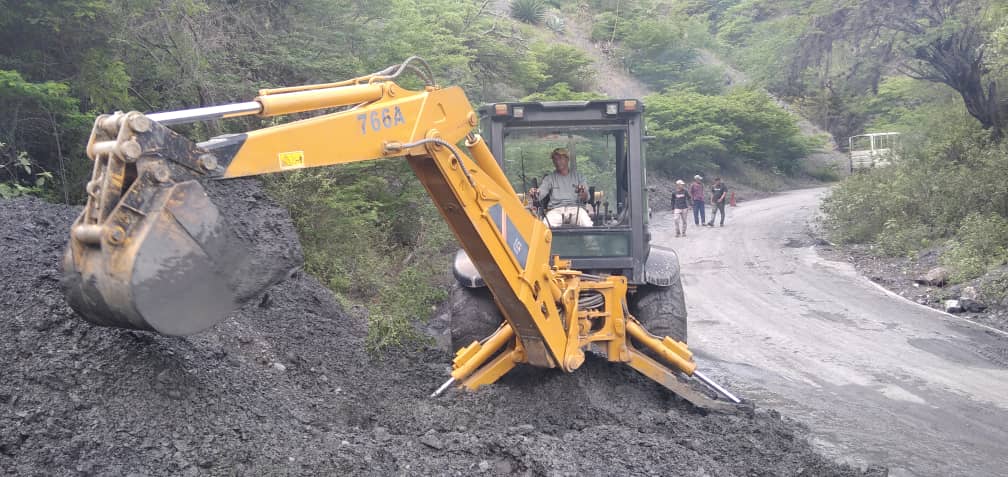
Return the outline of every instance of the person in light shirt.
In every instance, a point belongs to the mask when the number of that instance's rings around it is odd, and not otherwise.
[[[542,197],[549,196],[549,208],[544,217],[544,222],[551,227],[562,225],[574,225],[586,227],[594,226],[588,211],[580,205],[588,201],[588,187],[584,178],[579,173],[570,171],[570,157],[566,148],[557,148],[552,151],[551,158],[556,171],[547,175],[538,188],[534,187],[527,192],[533,197]]]
[[[676,180],[676,189],[674,189],[671,201],[673,209],[673,216],[675,227],[676,237],[685,236],[688,222],[687,214],[691,204],[690,196],[685,187],[685,182],[681,180]]]

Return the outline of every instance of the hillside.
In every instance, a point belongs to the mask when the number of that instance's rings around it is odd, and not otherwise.
[[[829,133],[802,116],[798,110],[766,89],[757,88],[774,99],[775,104],[794,118],[802,135],[815,139],[817,147],[800,160],[800,173],[787,176],[768,170],[741,164],[741,158],[732,158],[732,170],[711,171],[699,170],[694,172],[710,177],[721,175],[734,185],[740,200],[755,199],[777,191],[813,185],[819,182],[806,175],[831,178],[848,174],[848,160]],[[597,92],[612,98],[644,98],[658,92],[630,73],[622,64],[619,49],[607,42],[595,42],[591,40],[592,18],[590,10],[579,10],[575,13],[558,9],[550,9],[546,18],[555,18],[563,27],[561,32],[542,26],[534,28],[542,37],[576,48],[591,59],[591,67],[596,79],[594,87]],[[753,87],[756,83],[745,73],[735,68],[710,49],[700,48],[698,52],[698,64],[715,68],[721,74],[724,88]],[[652,170],[652,190],[671,190],[673,181],[678,178],[689,179],[690,173],[683,177],[670,177],[660,169]],[[494,13],[500,17],[507,16],[510,2],[498,1],[494,3]],[[667,201],[664,193],[653,196],[652,203],[662,208]],[[652,149],[650,153],[660,156],[663,151]]]

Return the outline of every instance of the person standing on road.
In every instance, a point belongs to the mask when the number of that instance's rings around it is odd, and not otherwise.
[[[690,197],[693,202],[693,216],[695,225],[700,226],[706,222],[705,213],[705,208],[704,187],[702,181],[702,177],[699,175],[695,175],[689,189],[689,193]]]
[[[676,188],[671,199],[673,210],[673,215],[676,233],[676,237],[685,236],[688,222],[687,213],[690,206],[690,198],[689,194],[685,188],[685,183],[681,180],[676,180]],[[680,231],[680,221],[681,223],[681,234]]]
[[[712,205],[713,207],[711,220],[706,225],[713,227],[719,210],[721,214],[720,225],[723,228],[725,217],[725,206],[727,195],[727,186],[722,183],[720,177],[716,177],[711,188],[712,198]]]

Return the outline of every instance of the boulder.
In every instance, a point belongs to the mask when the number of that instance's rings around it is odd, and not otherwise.
[[[423,444],[431,448],[438,450],[444,449],[444,442],[438,437],[437,432],[432,429],[420,437],[419,441]]]
[[[963,310],[960,304],[960,300],[946,300],[944,303],[945,312],[950,313],[961,313]]]
[[[962,311],[974,313],[979,313],[985,311],[987,307],[986,305],[977,301],[969,299],[964,298],[959,300],[959,305]]]
[[[941,267],[937,267],[930,270],[924,275],[919,277],[914,280],[917,283],[925,285],[942,287],[947,283],[949,274],[945,268]]]

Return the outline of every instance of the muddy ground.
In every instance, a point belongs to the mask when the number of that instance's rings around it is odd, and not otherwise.
[[[529,369],[514,372],[498,384],[474,393],[452,393],[436,400],[427,397],[447,377],[449,354],[436,348],[405,349],[379,360],[364,352],[365,321],[345,312],[326,288],[301,271],[257,296],[210,331],[188,337],[167,337],[144,332],[95,327],[75,317],[60,293],[60,260],[70,224],[79,210],[32,199],[0,200],[0,269],[4,274],[0,308],[0,475],[463,475],[603,475],[774,476],[885,475],[885,469],[851,469],[813,453],[801,427],[773,410],[759,408],[755,415],[702,414],[629,369],[591,359],[575,374]],[[264,198],[255,181],[234,181],[214,193],[227,199],[226,211],[248,229],[242,235],[259,255],[279,258],[262,276],[263,281],[286,276],[301,255],[287,215]]]

